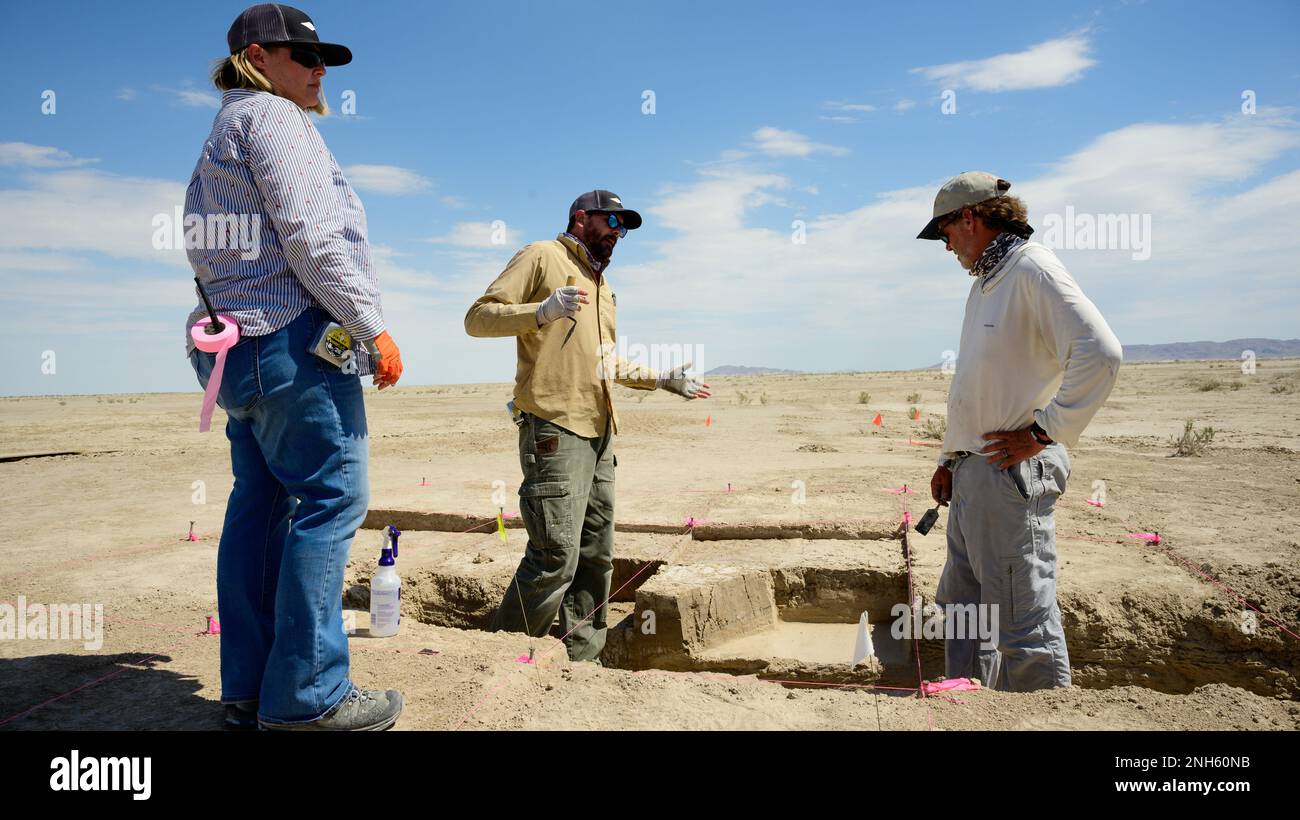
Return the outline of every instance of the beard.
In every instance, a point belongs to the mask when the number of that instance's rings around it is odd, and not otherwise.
[[[610,261],[615,245],[608,237],[597,242],[589,249],[593,256],[604,265]]]

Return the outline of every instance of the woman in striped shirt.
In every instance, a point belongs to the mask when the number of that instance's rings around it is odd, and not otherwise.
[[[360,376],[371,374],[381,390],[396,383],[402,372],[399,350],[385,328],[379,290],[372,268],[363,208],[307,113],[326,113],[320,87],[326,65],[344,65],[352,59],[346,47],[320,42],[313,23],[303,12],[284,5],[262,4],[243,11],[228,32],[229,54],[212,76],[224,97],[186,192],[187,225],[237,225],[255,240],[243,248],[208,229],[187,245],[188,258],[216,311],[236,319],[242,338],[228,353],[217,402],[226,410],[234,478],[218,554],[217,582],[221,635],[222,696],[228,728],[370,729],[391,727],[403,709],[398,691],[361,691],[352,685],[341,607],[343,574],[353,536],[366,515],[368,503],[368,436]],[[339,366],[308,351],[332,321],[342,326],[352,341]],[[187,353],[205,390],[216,356],[195,349],[191,341]],[[199,304],[186,327],[206,313]]]

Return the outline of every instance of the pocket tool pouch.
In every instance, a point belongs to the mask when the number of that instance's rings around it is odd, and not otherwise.
[[[353,341],[351,335],[338,323],[332,321],[319,328],[308,348],[309,352],[326,362],[340,368],[355,355],[351,351]]]

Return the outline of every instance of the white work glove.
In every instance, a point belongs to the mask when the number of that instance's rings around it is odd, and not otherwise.
[[[709,386],[696,377],[689,376],[685,373],[691,366],[690,361],[658,377],[658,387],[689,399],[710,397]]]
[[[581,304],[588,303],[586,297],[586,291],[575,285],[567,285],[556,289],[546,300],[541,303],[537,311],[537,319],[539,327],[563,317],[573,317],[581,308]]]

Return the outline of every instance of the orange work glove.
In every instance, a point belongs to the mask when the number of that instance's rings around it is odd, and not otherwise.
[[[385,331],[373,340],[381,355],[375,360],[375,372],[373,382],[380,390],[396,384],[403,372],[403,368],[398,347],[388,332]]]

